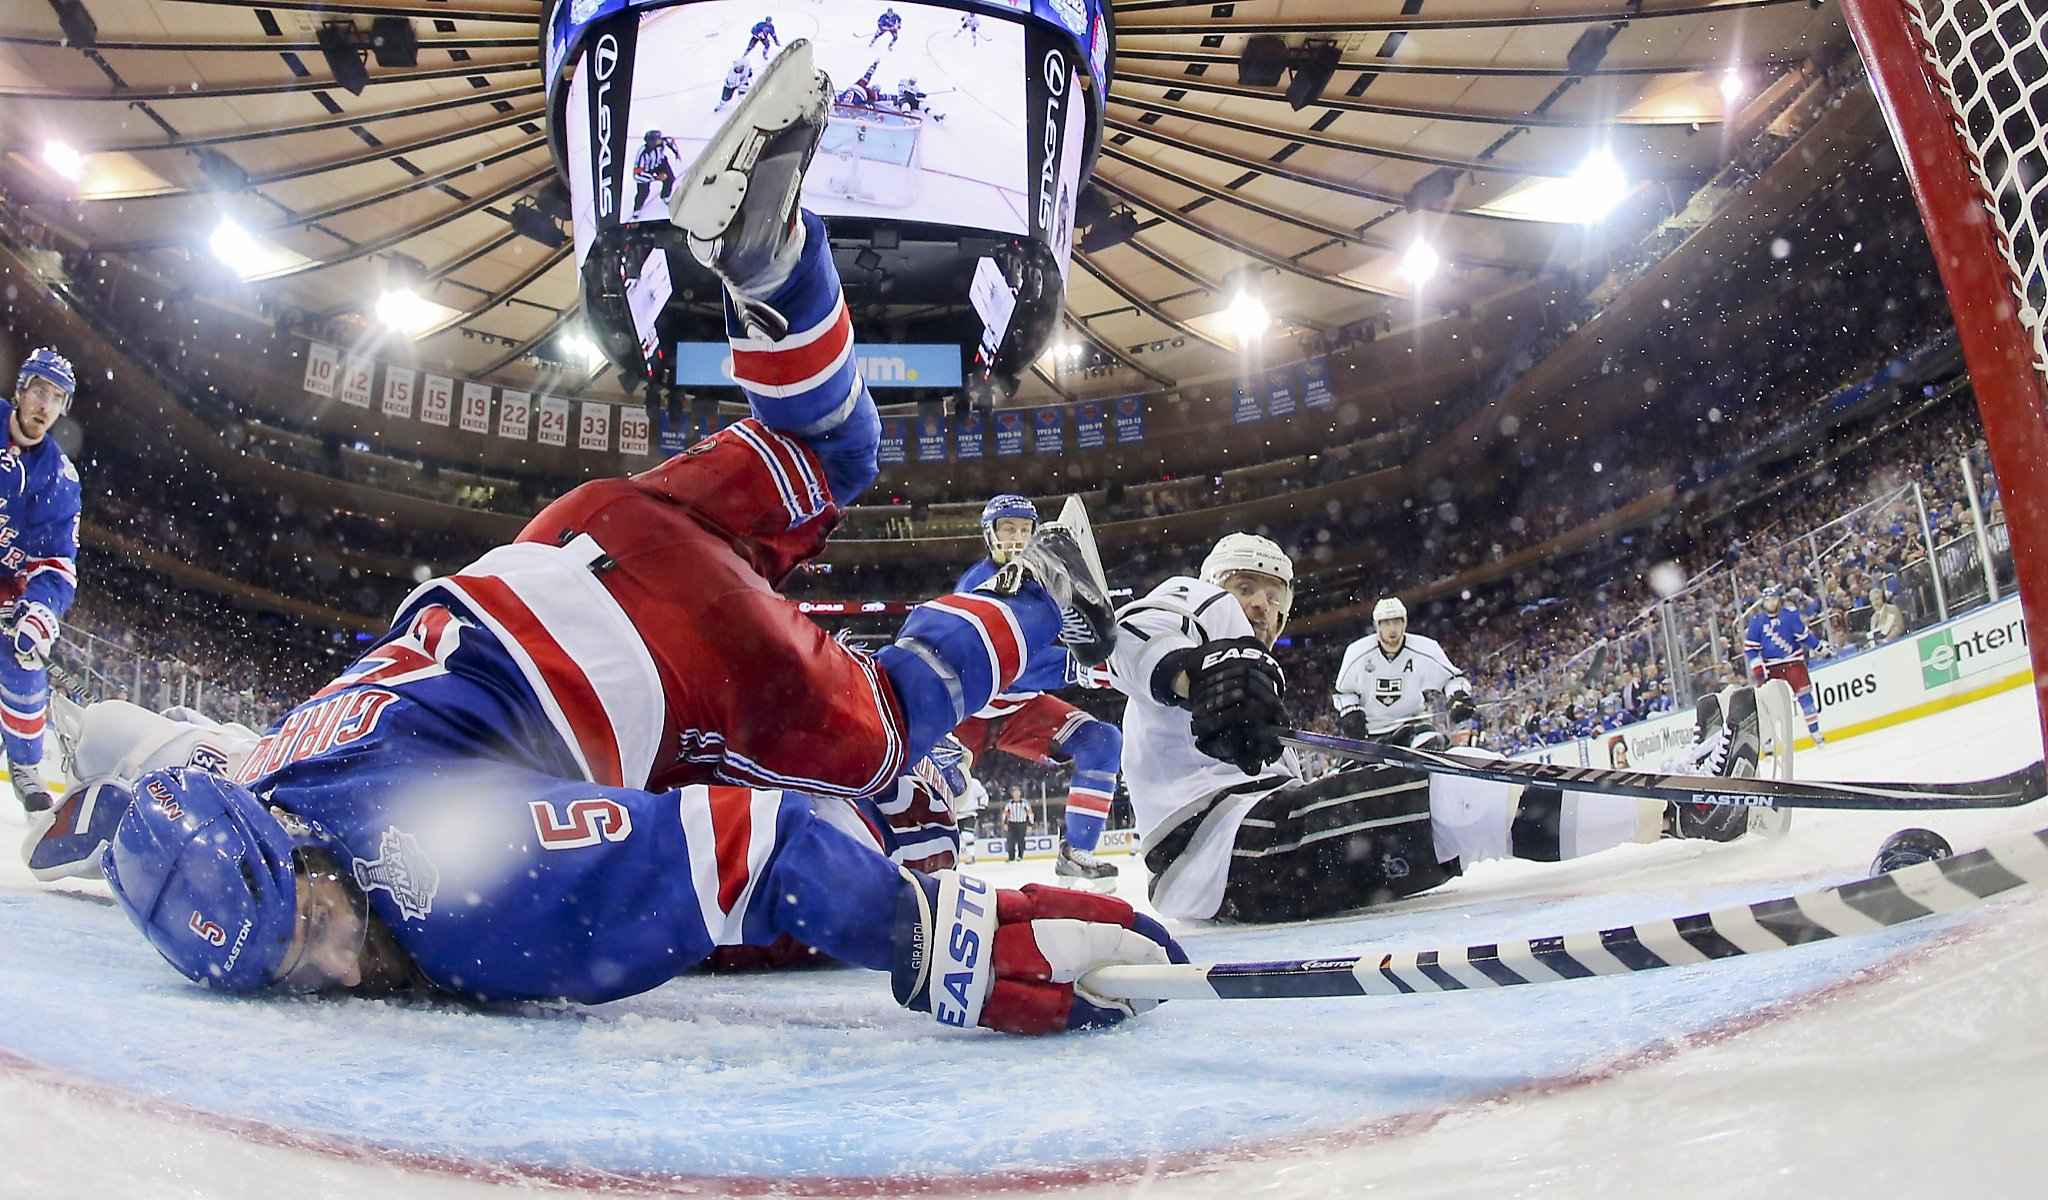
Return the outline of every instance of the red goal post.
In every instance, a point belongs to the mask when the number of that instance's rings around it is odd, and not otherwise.
[[[2040,0],[1843,0],[1845,15],[1907,172],[1953,312],[2005,506],[2043,721],[2044,739],[2048,739],[2048,345],[2044,345],[2043,310],[2048,307],[2048,4]]]

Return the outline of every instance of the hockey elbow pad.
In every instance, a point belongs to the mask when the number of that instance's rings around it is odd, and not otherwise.
[[[1020,890],[997,889],[987,881],[948,870],[928,875],[906,870],[895,918],[892,990],[899,1003],[954,1028],[985,1027],[1005,1032],[1036,1035],[1114,1025],[1155,1005],[1096,995],[1077,983],[1087,972],[1104,965],[1186,963],[1186,954],[1161,926],[1117,898],[1031,884]]]
[[[1191,726],[1197,749],[1209,757],[1232,764],[1248,775],[1255,775],[1284,751],[1277,734],[1286,723],[1284,673],[1266,646],[1253,636],[1212,641],[1201,646],[1189,671]]]

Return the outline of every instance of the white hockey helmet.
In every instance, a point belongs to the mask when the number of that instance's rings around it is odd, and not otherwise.
[[[1388,620],[1406,620],[1408,615],[1404,603],[1397,597],[1387,597],[1378,601],[1371,616],[1375,623]]]
[[[1265,537],[1248,533],[1238,532],[1226,535],[1217,542],[1201,565],[1198,576],[1202,581],[1219,586],[1228,575],[1242,570],[1273,577],[1292,587],[1294,582],[1294,573],[1291,561],[1278,544]]]

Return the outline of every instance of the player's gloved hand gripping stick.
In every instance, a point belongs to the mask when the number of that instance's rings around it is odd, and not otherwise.
[[[986,881],[947,870],[930,875],[904,870],[907,885],[897,903],[892,991],[900,1003],[957,1029],[981,1026],[1011,1033],[1040,1034],[1109,1026],[1154,1007],[1157,1001],[1124,999],[1094,992],[1077,982],[1088,972],[1102,966],[1186,964],[1187,956],[1161,925],[1115,897],[1030,884],[1020,890],[998,889]]]

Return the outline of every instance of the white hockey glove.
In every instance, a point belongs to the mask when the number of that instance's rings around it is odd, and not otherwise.
[[[17,605],[10,628],[10,638],[15,659],[24,669],[37,670],[43,666],[58,636],[59,624],[56,614],[47,606],[39,602],[24,602]]]

